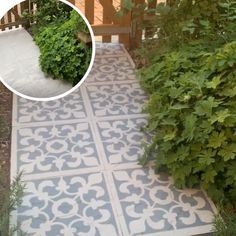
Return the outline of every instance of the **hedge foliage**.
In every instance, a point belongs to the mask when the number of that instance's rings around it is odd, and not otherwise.
[[[43,71],[47,75],[57,79],[64,80],[74,85],[75,85],[82,79],[88,68],[91,59],[92,51],[91,47],[87,47],[85,43],[80,41],[76,36],[77,32],[89,33],[88,27],[81,16],[74,10],[65,4],[56,0],[45,1],[33,0],[37,5],[37,11],[34,17],[37,24],[33,25],[32,31],[34,35],[34,39],[40,50],[40,64]]]
[[[236,206],[236,92],[236,37],[234,28],[236,21],[236,2],[231,2],[214,0],[210,1],[190,1],[182,0],[175,3],[172,7],[161,5],[157,8],[159,14],[155,22],[158,26],[159,40],[153,39],[152,44],[148,43],[146,50],[142,49],[148,56],[149,64],[140,70],[141,82],[146,91],[151,95],[146,107],[146,111],[150,114],[147,130],[154,132],[152,142],[147,148],[146,153],[140,161],[143,165],[154,155],[156,159],[156,171],[164,169],[169,171],[174,178],[177,187],[190,187],[200,184],[216,202],[229,203]]]

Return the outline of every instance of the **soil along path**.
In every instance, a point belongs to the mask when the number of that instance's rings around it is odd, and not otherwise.
[[[40,54],[39,49],[35,44],[30,34],[24,29],[18,29],[0,32],[0,75],[5,83],[17,91],[23,94],[28,96],[40,98],[44,98],[56,96],[68,91],[72,86],[64,81],[54,80],[50,78],[46,78],[43,72],[41,71],[39,63],[39,58]]]
[[[136,162],[143,152],[142,143],[144,135],[139,128],[147,122],[147,115],[142,113],[142,109],[146,96],[136,80],[133,63],[125,50],[121,45],[106,44],[99,44],[94,65],[90,75],[80,89],[62,99],[49,102],[33,102],[14,96],[12,147],[12,175],[18,171],[24,171],[24,179],[27,186],[22,206],[18,209],[16,218],[21,224],[22,230],[32,236],[74,236],[81,235],[85,236],[110,235],[114,236],[151,235],[165,236],[174,235],[189,236],[211,231],[213,216],[215,208],[204,192],[198,189],[192,189],[178,190],[174,188],[172,178],[164,174],[155,175],[152,168],[143,168]]]

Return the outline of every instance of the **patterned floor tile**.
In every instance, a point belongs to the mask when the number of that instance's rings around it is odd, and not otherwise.
[[[138,114],[142,113],[143,105],[147,98],[144,92],[140,87],[138,83],[125,83],[123,84],[116,84],[98,85],[100,84],[95,85],[91,85],[86,87],[94,113],[94,115],[98,117],[111,116],[119,115]]]
[[[87,116],[86,113],[81,95],[80,91],[78,89],[72,93],[64,98],[52,101],[46,102],[29,101],[23,98],[19,98],[17,102],[17,122],[21,123],[44,122],[60,120],[66,120],[84,118]]]
[[[102,58],[96,57],[95,60],[94,65],[87,79],[86,78],[86,83],[103,82],[114,82],[121,81],[132,80],[136,79],[135,72],[133,66],[133,65],[127,56],[114,57],[110,56],[111,57],[106,57]]]
[[[191,189],[179,190],[174,187],[172,179],[165,174],[156,175],[152,169],[145,169],[134,169],[130,170],[114,171],[113,175],[120,203],[130,235],[144,235],[161,232],[169,232],[189,228],[196,227],[196,230],[202,226],[211,225],[213,218],[213,210],[208,200],[200,189]]]
[[[129,119],[110,121],[101,121],[97,124],[105,152],[106,156],[108,162],[112,164],[132,162],[136,161],[142,156],[143,152],[143,148],[142,143],[147,143],[147,138],[144,133],[139,129],[144,126],[147,122],[146,118],[136,118],[134,119]]]
[[[96,43],[96,56],[111,56],[118,55],[116,56],[124,54],[128,55],[126,50],[125,50],[124,46],[119,44],[103,43]]]
[[[18,210],[18,218],[21,223],[21,227],[22,231],[27,233],[28,236],[106,236],[104,235],[118,236],[118,233],[115,221],[103,175],[100,173],[93,173],[95,174],[73,176],[71,177],[62,177],[36,181],[32,182],[27,182],[27,186],[22,205]]]
[[[40,127],[29,127],[17,129],[17,144],[18,170],[22,171],[26,174],[33,174],[49,172],[55,172],[63,170],[71,170],[80,168],[94,167],[100,165],[93,135],[91,129],[88,123],[82,123],[78,124],[51,125]]]

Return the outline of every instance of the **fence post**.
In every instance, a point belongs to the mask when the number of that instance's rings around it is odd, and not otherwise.
[[[152,0],[148,2],[148,9],[147,16],[152,17],[156,16],[155,15],[155,12],[152,12],[152,10],[155,10],[157,6],[157,0]],[[153,28],[151,24],[152,22],[151,18],[150,17],[149,22],[150,22],[148,26],[145,26],[145,38],[153,37],[155,33],[155,28]],[[151,9],[151,13],[150,11]]]
[[[145,0],[134,0],[135,7],[134,8],[132,12],[131,30],[131,38],[132,38],[131,42],[131,46],[132,48],[136,48],[139,47],[142,41],[142,24],[144,17],[144,11],[141,6],[144,4],[145,4]]]
[[[131,27],[132,15],[130,11],[129,12],[125,14],[122,18],[119,19],[120,23],[120,26],[127,27]],[[119,34],[119,43],[121,43],[128,47],[129,48],[131,48],[132,47],[131,42],[131,33],[127,34]],[[123,1],[121,1],[121,4],[122,4],[123,4]],[[124,7],[121,5],[121,9]]]
[[[111,17],[111,13],[108,8],[103,8],[103,24],[111,24],[112,22]],[[106,36],[102,36],[102,42],[111,42],[111,37],[112,39],[111,35],[104,35]],[[114,0],[106,0],[109,1],[111,2],[112,5],[113,1]]]
[[[85,0],[85,15],[88,20],[90,24],[94,24],[94,0]]]

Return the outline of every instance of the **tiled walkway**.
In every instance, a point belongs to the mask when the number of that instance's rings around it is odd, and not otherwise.
[[[174,236],[194,235],[210,231],[214,208],[211,202],[201,190],[178,190],[173,187],[172,179],[164,174],[155,175],[151,168],[144,169],[137,164],[137,160],[143,153],[142,143],[145,135],[139,130],[142,125],[146,123],[146,115],[142,113],[142,107],[146,98],[135,77],[133,64],[129,56],[121,45],[98,45],[96,60],[92,71],[86,82],[74,93],[62,99],[48,102],[36,102],[14,97],[14,111],[12,153],[12,175],[21,170],[24,171],[24,177],[27,186],[22,207],[18,209],[17,219],[22,225],[22,229],[27,235],[38,236],[127,236],[135,235]]]

